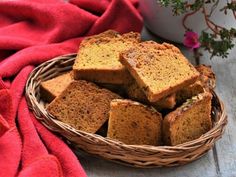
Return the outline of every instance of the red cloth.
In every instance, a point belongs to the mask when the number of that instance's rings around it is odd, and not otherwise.
[[[29,74],[35,66],[54,57],[64,54],[76,52],[80,42],[85,36],[99,33],[108,29],[113,29],[122,33],[130,31],[140,31],[142,27],[142,20],[137,10],[138,4],[138,0],[103,0],[99,1],[85,0],[73,0],[66,2],[59,0],[5,0],[0,2],[0,168],[0,177],[6,177],[21,176],[19,177],[38,176],[61,177],[86,176],[77,158],[67,146],[59,138],[42,126],[28,109],[24,96],[24,87]]]

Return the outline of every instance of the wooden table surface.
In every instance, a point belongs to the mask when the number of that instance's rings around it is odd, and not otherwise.
[[[209,59],[209,55],[204,53],[204,55],[201,59],[201,63],[211,65],[217,77],[217,86],[216,91],[217,93],[224,103],[226,107],[228,118],[228,124],[225,132],[222,139],[218,140],[214,148],[211,150],[204,156],[198,160],[186,165],[178,167],[164,168],[145,169],[141,169],[123,166],[118,164],[81,153],[77,155],[88,176],[89,177],[236,177],[236,78],[236,48],[234,48],[227,59],[215,58],[211,60]],[[150,33],[145,28],[142,32],[142,38],[145,40],[157,40],[157,38]],[[182,51],[191,62],[194,63],[193,60],[192,53],[187,50],[182,48]]]

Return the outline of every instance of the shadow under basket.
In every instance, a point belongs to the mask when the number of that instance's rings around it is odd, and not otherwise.
[[[66,138],[74,150],[82,150],[99,157],[129,166],[145,168],[156,167],[166,167],[182,165],[195,160],[202,156],[213,147],[215,142],[222,136],[227,122],[227,118],[224,106],[214,91],[212,91],[213,96],[212,103],[212,114],[213,128],[199,138],[189,142],[175,146],[160,146],[138,145],[127,145],[121,142],[110,139],[99,135],[77,130],[62,122],[56,119],[45,110],[45,104],[41,99],[39,86],[42,81],[50,79],[66,71],[71,70],[76,56],[76,54],[67,54],[69,55],[60,56],[44,63],[34,69],[30,75],[26,85],[26,94],[27,102],[30,108],[34,113],[37,119],[50,130],[57,133]]]

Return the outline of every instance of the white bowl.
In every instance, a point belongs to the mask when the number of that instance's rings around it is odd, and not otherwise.
[[[182,43],[184,36],[185,30],[182,24],[182,20],[184,15],[177,16],[173,16],[172,12],[171,7],[161,7],[157,0],[140,0],[140,7],[141,13],[144,19],[145,24],[150,31],[159,36],[165,39],[176,42]],[[227,15],[224,15],[224,12],[220,12],[219,10],[226,5],[226,1],[219,1],[218,5],[211,17],[211,20],[217,24],[222,25],[227,28],[231,28],[232,27],[236,28],[236,21],[231,11],[229,10]],[[186,22],[187,26],[191,29],[196,32],[200,35],[200,34],[203,29],[207,29],[207,27],[204,19],[204,15],[200,11],[189,17]],[[209,13],[212,7],[208,5],[206,8],[207,12]]]

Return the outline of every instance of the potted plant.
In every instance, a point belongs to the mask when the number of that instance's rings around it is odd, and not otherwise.
[[[201,47],[211,53],[211,58],[215,56],[221,56],[222,58],[226,58],[229,52],[229,50],[233,48],[235,44],[236,34],[236,0],[164,0],[140,0],[140,9],[145,21],[145,24],[150,31],[163,38],[172,41],[182,43],[187,47],[191,48],[194,52],[196,57],[199,58],[199,52],[198,48]]]

